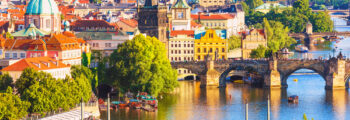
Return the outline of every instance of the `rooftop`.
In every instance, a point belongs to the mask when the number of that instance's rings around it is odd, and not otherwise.
[[[36,57],[34,58],[25,58],[9,66],[2,69],[1,71],[22,71],[27,68],[32,68],[36,70],[45,70],[54,69],[70,67],[69,65],[66,65],[61,62],[56,60],[49,57]]]
[[[222,20],[233,19],[235,16],[234,15],[225,13],[226,14],[201,14],[200,16],[197,14],[193,14],[192,13],[191,18],[196,20],[199,19],[198,17],[200,17],[201,20]]]

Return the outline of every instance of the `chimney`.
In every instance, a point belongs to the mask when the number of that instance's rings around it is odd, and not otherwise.
[[[198,12],[198,23],[200,24],[201,23],[201,19],[200,18],[201,12]]]

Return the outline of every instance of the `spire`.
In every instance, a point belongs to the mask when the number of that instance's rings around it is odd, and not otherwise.
[[[177,1],[173,7],[174,8],[190,8],[190,7],[185,0],[177,0]]]
[[[153,6],[158,5],[158,0],[146,0],[144,6]]]

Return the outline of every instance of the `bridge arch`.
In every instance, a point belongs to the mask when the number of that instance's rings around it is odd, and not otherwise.
[[[321,76],[325,81],[326,83],[326,73],[325,75],[324,71],[321,71],[312,67],[297,67],[291,70],[283,72],[285,73],[281,72],[283,73],[281,77],[281,83],[283,87],[287,87],[288,86],[287,84],[287,80],[289,77],[290,76],[297,71],[300,70],[304,69],[311,70]]]
[[[247,73],[252,73],[256,75],[257,76],[255,76],[253,81],[250,82],[255,83],[259,83],[259,82],[263,83],[264,74],[260,73],[259,70],[259,66],[256,64],[236,64],[238,65],[233,64],[235,65],[230,65],[230,67],[223,72],[221,74],[219,78],[219,82],[220,86],[226,86],[226,78],[228,74],[232,71],[236,70],[240,70],[247,71]],[[259,79],[260,77],[261,79],[261,80]]]
[[[178,80],[195,80],[199,79],[199,75],[195,73],[193,73],[190,69],[179,67],[181,68],[176,68],[176,69],[178,73]]]

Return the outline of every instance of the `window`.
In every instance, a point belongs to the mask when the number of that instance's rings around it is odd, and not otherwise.
[[[222,48],[222,52],[225,52],[225,50],[226,49]]]
[[[181,47],[181,44],[179,44],[179,47]]]
[[[50,19],[47,19],[46,22],[46,28],[50,28],[51,24],[50,23]]]
[[[198,60],[200,60],[200,56],[198,54]]]
[[[13,58],[17,58],[17,53],[13,53]]]
[[[171,57],[171,61],[173,61],[173,57]]]
[[[26,57],[25,53],[20,53],[20,58],[25,58]]]
[[[179,57],[179,61],[181,61],[181,57]]]
[[[183,18],[183,14],[184,13],[181,12],[177,13],[177,18],[183,19],[181,18]]]
[[[188,44],[187,47],[190,47],[190,44]]]
[[[219,52],[219,50],[220,49],[216,48],[216,51]]]
[[[191,47],[194,47],[194,44],[191,44]]]
[[[212,53],[213,52],[212,49],[211,47],[209,51]]]
[[[204,50],[205,54],[207,51],[205,47]]]
[[[10,54],[9,53],[5,53],[5,58],[9,59],[10,58]]]
[[[184,50],[184,54],[186,54],[186,50]]]
[[[191,52],[192,53],[194,53],[193,49]]]
[[[171,50],[171,54],[173,54],[173,50]]]
[[[199,49],[198,47],[197,52],[200,53],[200,48]]]
[[[175,50],[175,54],[177,54],[177,50]]]
[[[175,44],[175,47],[177,47],[177,44]]]
[[[179,54],[181,54],[181,50],[179,50]]]
[[[173,44],[171,44],[171,47],[173,47]]]
[[[105,47],[111,47],[111,43],[105,43]]]

